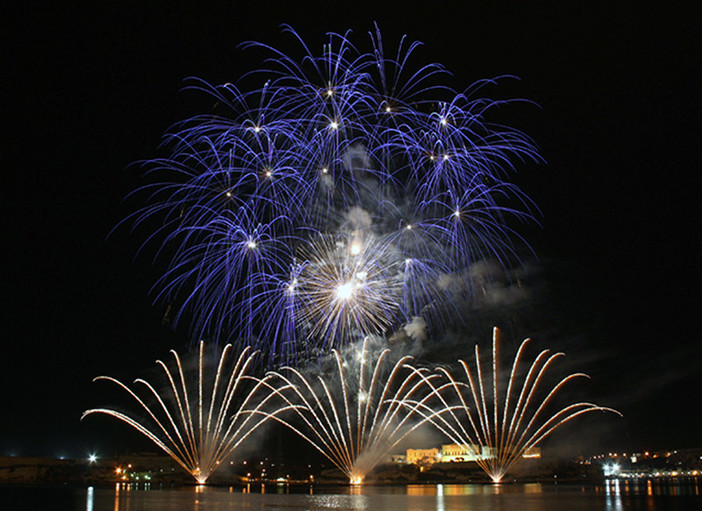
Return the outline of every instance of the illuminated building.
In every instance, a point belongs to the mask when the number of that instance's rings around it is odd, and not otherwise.
[[[493,449],[487,446],[481,446],[473,444],[467,445],[461,445],[454,443],[450,444],[443,444],[441,447],[441,462],[463,462],[476,461],[482,459],[487,459],[495,457],[493,452]]]
[[[407,449],[406,454],[406,463],[411,464],[424,465],[433,464],[440,460],[441,456],[437,448],[433,448],[429,449]]]
[[[428,449],[407,449],[405,458],[407,464],[426,465],[435,463],[472,462],[496,458],[495,447],[475,445],[477,444],[463,445],[452,443],[450,444],[442,444],[440,450],[436,448]],[[527,459],[532,459],[541,458],[541,449],[537,447],[533,447],[524,452],[521,457]]]

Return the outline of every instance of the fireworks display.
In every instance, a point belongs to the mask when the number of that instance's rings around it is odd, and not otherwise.
[[[493,331],[492,359],[492,375],[485,378],[478,347],[475,347],[475,372],[463,360],[459,360],[465,378],[455,378],[444,368],[439,369],[447,382],[435,387],[429,380],[424,380],[434,389],[432,394],[439,397],[440,403],[433,408],[421,402],[411,404],[414,410],[422,410],[428,420],[455,443],[469,453],[494,482],[499,483],[508,471],[519,459],[562,425],[583,414],[599,411],[612,412],[621,415],[618,411],[587,402],[579,402],[560,407],[554,402],[568,382],[588,376],[582,373],[570,374],[551,387],[547,382],[548,369],[564,353],[551,353],[549,349],[541,351],[531,364],[525,376],[520,373],[523,353],[530,339],[523,341],[518,350],[506,383],[500,378],[500,366],[498,362],[498,328]]]
[[[321,360],[319,370],[284,367],[259,379],[248,374],[254,355],[250,347],[244,348],[234,365],[228,363],[231,345],[225,347],[214,372],[205,367],[204,343],[200,342],[196,371],[185,370],[177,353],[172,351],[176,368],[173,373],[163,361],[156,361],[164,372],[169,385],[161,392],[142,378],[133,382],[145,388],[145,398],[115,378],[102,376],[95,379],[111,381],[127,392],[140,405],[141,413],[126,413],[110,408],[96,408],[85,411],[82,415],[105,414],[123,421],[151,440],[193,476],[199,484],[204,484],[215,469],[226,460],[267,420],[272,419],[288,427],[326,457],[355,485],[361,485],[368,473],[388,459],[389,455],[408,435],[427,422],[432,424],[487,473],[493,482],[499,483],[513,465],[562,425],[581,415],[595,411],[619,413],[615,410],[588,402],[578,402],[562,406],[556,403],[569,381],[588,376],[582,373],[570,374],[551,387],[547,382],[549,367],[564,354],[542,350],[525,373],[521,368],[522,355],[530,339],[523,341],[518,350],[506,382],[501,381],[498,357],[498,331],[495,327],[492,350],[492,375],[485,378],[477,344],[475,348],[475,372],[464,360],[459,360],[465,378],[457,378],[441,366],[434,372],[411,365],[411,356],[404,355],[392,363],[389,348],[380,348],[369,338]],[[193,371],[197,375],[193,386],[191,379]]]
[[[532,220],[532,203],[507,178],[517,162],[539,159],[534,144],[520,131],[489,121],[491,110],[503,103],[480,95],[494,80],[478,82],[458,93],[441,83],[450,75],[440,64],[413,65],[418,43],[400,42],[395,53],[388,55],[378,29],[370,34],[370,51],[360,51],[346,35],[331,33],[319,56],[291,29],[285,29],[301,49],[296,58],[259,42],[244,46],[267,54],[266,68],[247,74],[238,85],[213,86],[198,80],[192,86],[217,100],[212,112],[179,123],[165,138],[166,157],[145,162],[151,182],[137,191],[147,195],[146,204],[130,218],[135,227],[150,227],[149,240],[169,265],[156,287],[174,324],[187,319],[196,338],[233,339],[264,352],[263,365],[281,368],[260,379],[229,415],[253,357],[246,347],[231,373],[222,370],[231,345],[226,345],[208,399],[203,394],[203,347],[200,343],[197,397],[191,394],[177,353],[178,379],[161,363],[170,384],[168,401],[142,379],[156,405],[149,405],[118,380],[106,377],[127,391],[149,415],[145,421],[111,409],[90,409],[83,414],[103,413],[118,418],[147,436],[201,482],[264,421],[273,418],[299,434],[341,470],[352,484],[359,484],[409,433],[429,421],[475,460],[497,483],[517,460],[561,425],[589,411],[615,411],[583,401],[549,412],[563,386],[584,374],[571,374],[542,395],[544,375],[560,354],[539,353],[520,385],[520,362],[527,340],[519,348],[506,385],[498,378],[497,329],[493,339],[492,388],[485,382],[477,345],[475,373],[461,360],[465,381],[442,368],[433,373],[412,366],[407,355],[391,365],[387,348],[372,352],[370,338],[386,340],[403,329],[405,336],[419,341],[457,315],[473,296],[470,275],[486,264],[507,269],[519,259],[510,220]],[[303,365],[313,359],[321,371]]]
[[[539,159],[533,144],[522,132],[489,121],[491,110],[504,102],[480,96],[493,81],[481,81],[458,93],[440,83],[450,75],[440,64],[414,65],[418,44],[401,40],[394,54],[387,54],[379,31],[370,33],[370,52],[359,51],[346,35],[330,34],[320,54],[315,54],[290,27],[285,29],[300,49],[297,58],[258,42],[245,46],[268,54],[265,68],[246,75],[241,81],[253,87],[229,84],[215,87],[198,80],[191,87],[207,92],[217,102],[212,112],[181,122],[165,139],[166,157],[145,162],[152,180],[139,191],[147,196],[146,204],[129,219],[150,229],[148,240],[168,262],[168,269],[156,285],[158,299],[172,306],[172,323],[188,320],[195,338],[239,339],[261,350],[269,364],[280,366],[316,356],[372,334],[388,335],[418,317],[431,329],[444,321],[451,305],[470,299],[470,285],[459,291],[439,284],[448,277],[463,274],[474,262],[490,258],[508,267],[517,257],[512,243],[519,238],[507,223],[510,217],[519,221],[531,219],[531,203],[508,179],[509,170],[519,161]]]
[[[249,347],[243,350],[232,367],[230,360],[231,345],[225,346],[213,375],[205,363],[204,343],[200,342],[195,377],[185,369],[177,353],[172,351],[176,370],[172,371],[164,362],[158,360],[157,364],[163,369],[168,383],[163,391],[142,379],[138,379],[133,383],[144,390],[143,397],[123,383],[111,377],[101,376],[94,379],[113,382],[128,393],[140,406],[140,413],[126,413],[108,408],[89,409],[83,413],[82,418],[92,414],[103,414],[114,417],[126,423],[148,438],[193,476],[199,484],[204,484],[215,469],[235,451],[271,414],[264,415],[255,412],[270,407],[271,393],[264,396],[259,392],[267,387],[247,373],[252,365],[255,354]]]

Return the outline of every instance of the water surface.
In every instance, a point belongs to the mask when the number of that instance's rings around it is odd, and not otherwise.
[[[338,487],[310,487],[265,486],[263,494],[260,487],[249,488],[250,492],[240,488],[194,487],[167,489],[122,486],[111,488],[0,488],[0,509],[74,511],[172,511],[277,510],[292,511],[303,510],[374,511],[422,511],[426,510],[449,511],[459,510],[480,511],[569,511],[602,510],[683,511],[702,510],[702,480],[691,479],[682,481],[612,481],[602,486],[535,484],[482,485],[478,484],[452,485],[365,486],[360,488]]]

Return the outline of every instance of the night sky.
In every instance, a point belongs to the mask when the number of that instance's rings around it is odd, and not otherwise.
[[[504,120],[529,134],[538,143],[545,163],[523,165],[514,179],[539,206],[541,224],[520,228],[539,258],[529,262],[533,300],[517,322],[508,311],[485,311],[483,328],[470,332],[463,356],[469,356],[474,340],[488,343],[492,322],[504,327],[515,342],[529,335],[567,353],[574,367],[593,375],[588,397],[623,411],[624,419],[607,418],[596,447],[625,450],[702,447],[702,349],[700,341],[700,256],[699,173],[702,163],[700,110],[701,20],[696,11],[663,1],[657,7],[634,2],[551,2],[536,7],[490,2],[417,2],[397,10],[377,2],[321,3],[301,8],[297,2],[32,2],[2,17],[2,219],[3,264],[0,369],[0,455],[84,456],[88,451],[126,450],[120,433],[127,426],[78,422],[83,409],[105,404],[93,377],[104,373],[129,380],[146,372],[171,348],[188,349],[188,332],[162,326],[163,307],[148,292],[164,265],[148,256],[134,257],[143,238],[123,228],[107,234],[138,205],[122,199],[142,182],[136,161],[157,156],[161,135],[175,122],[211,109],[211,98],[181,90],[185,77],[196,76],[218,85],[260,65],[259,56],[237,48],[242,41],[257,40],[293,50],[291,39],[280,32],[281,23],[291,24],[315,50],[321,48],[325,32],[352,29],[362,45],[376,20],[388,45],[404,34],[426,43],[417,57],[423,62],[439,61],[455,74],[450,85],[459,90],[476,80],[509,73],[522,78],[491,89],[492,97],[524,97],[538,104],[504,109]]]

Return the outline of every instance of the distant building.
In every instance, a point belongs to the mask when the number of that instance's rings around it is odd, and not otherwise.
[[[430,449],[407,449],[406,454],[406,463],[420,465],[428,465],[438,462],[440,457],[439,450],[435,447]]]
[[[390,463],[400,464],[404,464],[408,463],[407,460],[406,454],[391,454],[390,457]]]
[[[461,445],[453,443],[451,444],[443,444],[441,447],[441,462],[465,462],[481,460],[495,457],[492,447],[482,446],[474,444]]]
[[[421,465],[428,465],[439,462],[443,463],[462,462],[471,462],[494,458],[496,457],[496,449],[493,447],[474,444],[461,445],[453,443],[451,444],[442,444],[440,450],[436,448],[428,449],[407,449],[405,459],[405,461],[400,461],[399,456],[397,460],[392,460],[396,463],[403,463]],[[524,452],[521,458],[541,458],[541,451],[539,447],[534,447]]]

